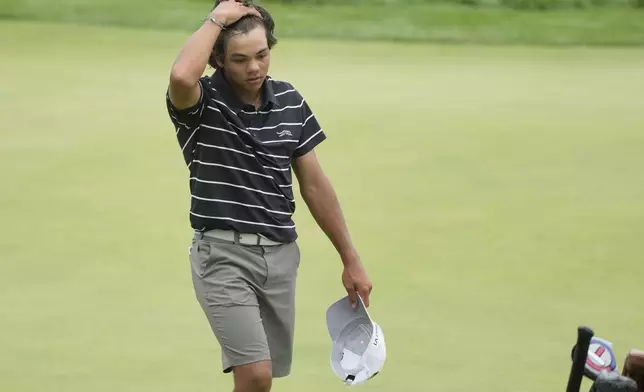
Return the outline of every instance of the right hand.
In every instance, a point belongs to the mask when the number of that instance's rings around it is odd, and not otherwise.
[[[254,15],[261,18],[261,15],[258,10],[251,6],[246,6],[237,0],[222,0],[211,13],[211,16],[217,20],[223,22],[227,26],[234,23],[244,16],[249,15]]]

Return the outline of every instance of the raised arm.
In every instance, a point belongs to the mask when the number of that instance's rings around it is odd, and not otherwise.
[[[183,109],[193,106],[199,101],[201,94],[199,80],[204,72],[216,41],[222,29],[238,20],[245,15],[251,15],[262,16],[255,8],[246,6],[239,2],[230,0],[222,0],[210,14],[203,24],[187,41],[181,50],[171,70],[168,93],[170,100],[177,109]]]

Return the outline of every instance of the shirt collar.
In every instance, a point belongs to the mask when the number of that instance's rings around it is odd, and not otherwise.
[[[231,85],[225,77],[223,69],[217,68],[211,77],[213,87],[220,93],[226,104],[237,113],[249,106],[240,100]],[[270,108],[279,107],[279,102],[274,92],[270,76],[267,76],[262,86],[262,103],[259,109],[270,109],[268,105],[272,105]]]

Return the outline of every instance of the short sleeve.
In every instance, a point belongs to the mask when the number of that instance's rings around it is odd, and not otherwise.
[[[302,111],[303,125],[298,145],[295,149],[293,154],[294,158],[300,157],[313,150],[319,144],[327,138],[306,100],[302,99]]]
[[[202,78],[200,81],[200,97],[198,102],[191,107],[183,109],[176,108],[172,103],[170,99],[168,89],[166,92],[166,104],[169,116],[176,127],[180,127],[186,129],[192,129],[199,125],[204,106],[204,94],[205,90],[203,80]]]
[[[183,109],[176,108],[172,103],[169,97],[169,92],[166,90],[166,104],[169,117],[173,124],[176,131],[176,137],[184,157],[186,164],[190,165],[192,161],[192,155],[195,148],[197,139],[196,134],[199,129],[203,112],[205,105],[205,90],[202,78],[200,82],[201,91],[199,101],[191,107]]]

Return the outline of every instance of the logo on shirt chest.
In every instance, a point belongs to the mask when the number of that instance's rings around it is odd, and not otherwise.
[[[291,132],[292,131],[286,130],[284,130],[277,132],[277,134],[280,137],[288,136],[292,137],[293,136]]]

